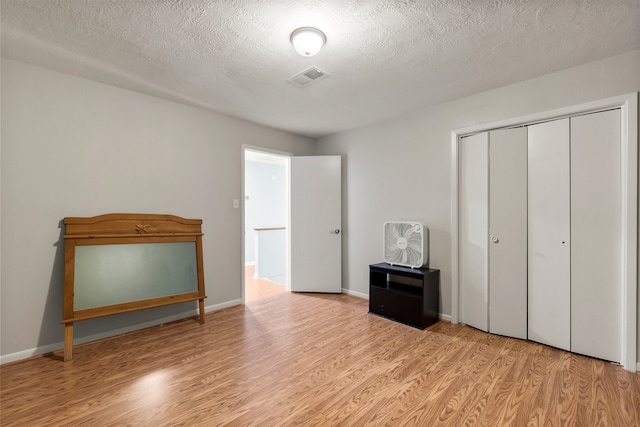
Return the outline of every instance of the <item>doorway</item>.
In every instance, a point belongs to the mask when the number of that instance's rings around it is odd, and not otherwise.
[[[275,296],[287,291],[288,271],[289,191],[288,187],[289,167],[289,155],[285,153],[275,153],[256,148],[245,148],[243,149],[244,159],[244,185],[243,192],[244,242],[243,301],[247,303]]]

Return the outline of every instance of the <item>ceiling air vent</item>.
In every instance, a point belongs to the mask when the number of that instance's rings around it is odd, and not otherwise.
[[[297,86],[301,87],[305,87],[313,82],[321,79],[328,76],[327,73],[314,66],[313,66],[291,77],[287,81]]]

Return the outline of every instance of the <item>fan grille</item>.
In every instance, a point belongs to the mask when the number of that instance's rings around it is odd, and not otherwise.
[[[387,263],[394,265],[400,265],[414,267],[422,267],[424,258],[424,241],[423,228],[420,223],[410,222],[386,222],[384,228],[384,258]]]

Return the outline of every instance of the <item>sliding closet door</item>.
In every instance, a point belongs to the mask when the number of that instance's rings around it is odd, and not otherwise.
[[[566,350],[570,349],[570,178],[569,118],[528,126],[528,339]]]
[[[460,179],[459,222],[460,296],[460,306],[461,322],[488,332],[488,250],[487,246],[488,226],[488,133],[479,134],[462,138],[460,145]]]
[[[622,183],[621,127],[620,109],[571,118],[571,226],[572,244],[571,267],[571,351],[617,362],[621,362],[622,320],[621,316],[623,295],[622,288],[622,206],[621,193]]]
[[[527,128],[518,128],[493,131],[489,133],[489,296],[489,332],[522,339],[527,339]]]

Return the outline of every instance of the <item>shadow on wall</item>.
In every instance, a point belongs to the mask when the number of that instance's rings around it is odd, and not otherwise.
[[[63,312],[64,278],[64,221],[60,220],[58,224],[60,231],[58,240],[52,244],[56,249],[52,269],[47,297],[42,320],[38,342],[39,347],[63,341],[64,337],[64,326],[61,324]]]
[[[451,280],[450,267],[451,261],[450,257],[451,249],[451,232],[445,231],[434,228],[430,228],[429,233],[429,268],[440,269],[440,310],[441,314],[451,315]],[[432,249],[437,247],[437,251]]]

